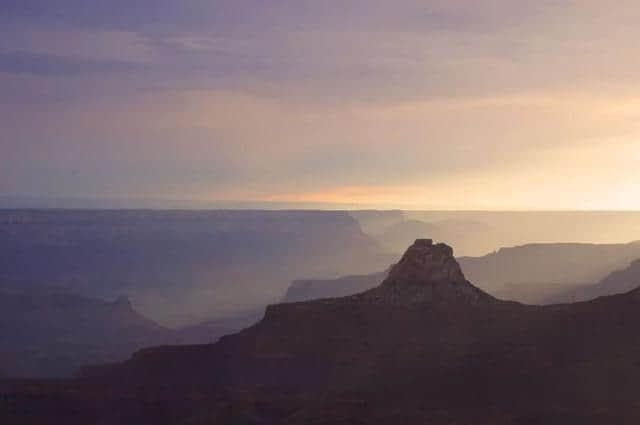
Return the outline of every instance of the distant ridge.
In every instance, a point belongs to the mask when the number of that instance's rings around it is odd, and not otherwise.
[[[63,378],[73,376],[80,368],[89,364],[122,361],[141,348],[154,345],[205,342],[212,342],[228,331],[216,326],[178,329],[165,328],[139,314],[132,305],[128,297],[122,296],[113,301],[99,300],[62,292],[39,293],[39,294],[0,291],[0,363],[4,370],[11,371],[11,376],[19,378]]]
[[[1,210],[0,215],[0,288],[22,287],[22,282],[41,287],[59,288],[91,298],[112,299],[122,294],[129,295],[140,312],[166,326],[179,327],[234,315],[243,311],[260,308],[281,298],[289,282],[300,277],[333,277],[384,269],[395,259],[382,250],[374,240],[362,232],[356,220],[345,212],[307,211],[237,211],[225,210],[203,211],[99,210]]]
[[[549,302],[556,303],[562,303],[584,301],[589,300],[608,295],[622,294],[633,290],[640,287],[640,259],[633,261],[628,267],[613,272],[596,284],[582,286],[572,290],[568,290],[549,299]]]

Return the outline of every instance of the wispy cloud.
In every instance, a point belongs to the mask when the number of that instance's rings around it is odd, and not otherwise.
[[[128,62],[109,60],[99,60],[83,58],[77,58],[66,56],[59,56],[36,54],[25,52],[0,53],[0,72],[20,74],[29,74],[41,76],[76,76],[111,73],[127,73],[144,70],[144,66]]]

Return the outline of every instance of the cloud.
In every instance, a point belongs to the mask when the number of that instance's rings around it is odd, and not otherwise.
[[[0,11],[0,127],[0,157],[13,159],[4,169],[2,190],[18,193],[103,194],[107,197],[142,194],[155,198],[243,198],[309,200],[387,199],[399,203],[412,199],[428,205],[498,205],[504,192],[518,205],[541,203],[555,182],[562,191],[578,193],[562,199],[580,205],[578,190],[597,186],[597,180],[613,185],[634,168],[614,154],[618,148],[630,158],[640,134],[640,87],[637,82],[640,9],[635,2],[622,0],[613,7],[598,1],[429,0],[417,1],[347,0],[343,2],[294,1],[116,0],[111,2],[8,0]],[[595,172],[593,178],[581,178],[586,169],[572,167],[575,156]]]
[[[551,1],[534,2],[494,0],[484,2],[407,0],[397,3],[374,0],[349,0],[340,3],[309,1],[188,0],[184,2],[140,0],[97,3],[84,0],[71,0],[61,4],[32,0],[10,1],[2,12],[9,23],[0,50],[95,60],[145,62],[156,87],[172,89],[188,86],[206,89],[235,89],[282,97],[296,97],[315,102],[391,101],[442,96],[486,95],[524,90],[547,90],[571,85],[580,87],[625,86],[633,83],[640,60],[634,41],[640,32],[632,23],[640,15],[632,2],[624,0],[609,9],[597,2]],[[126,82],[123,91],[144,85],[144,81]],[[105,64],[106,71],[119,65]]]
[[[128,62],[109,60],[96,60],[84,58],[75,58],[71,57],[34,54],[26,52],[0,53],[0,72],[18,74],[28,74],[40,76],[78,76],[111,73],[129,73],[144,70],[142,66]]]
[[[15,158],[8,167],[14,170],[10,184],[13,194],[27,183],[40,194],[63,190],[66,196],[103,193],[113,197],[145,197],[175,199],[213,199],[322,200],[340,202],[383,201],[460,207],[465,199],[477,206],[499,205],[498,194],[518,186],[523,193],[511,198],[521,204],[552,182],[576,190],[577,184],[565,185],[571,178],[585,174],[585,168],[575,169],[574,158],[590,170],[588,179],[578,178],[579,184],[590,184],[598,180],[610,182],[623,171],[615,170],[615,164],[628,164],[615,155],[618,139],[625,147],[625,159],[635,145],[628,145],[639,133],[638,100],[631,97],[599,97],[577,93],[441,99],[388,104],[304,105],[221,91],[182,91],[166,93],[134,93],[125,97],[107,97],[52,110],[29,111],[12,119],[14,129],[3,134],[7,150],[20,141],[21,148],[8,156]],[[18,121],[19,116],[28,116],[29,126]],[[533,190],[536,181],[547,183]],[[472,189],[472,195],[461,196]]]

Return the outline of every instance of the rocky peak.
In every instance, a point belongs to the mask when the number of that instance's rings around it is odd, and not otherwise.
[[[453,250],[450,246],[440,243],[434,245],[432,239],[417,239],[407,250],[400,261],[393,267],[388,278],[395,280],[401,280],[420,281],[424,282],[443,281],[464,282],[465,278],[459,265],[453,255]]]
[[[482,300],[494,299],[480,290],[467,281],[460,267],[453,254],[453,248],[443,243],[434,244],[431,239],[418,239],[407,250],[401,259],[391,270],[387,278],[374,292],[376,297],[403,304],[414,304],[428,302],[457,302],[476,303]]]

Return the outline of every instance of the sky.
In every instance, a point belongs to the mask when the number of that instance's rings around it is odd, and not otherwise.
[[[640,8],[636,1],[408,0],[387,1],[373,0],[109,0],[3,0],[0,5],[0,196],[61,198],[292,202],[350,204],[383,208],[447,209],[640,209],[640,25]]]

